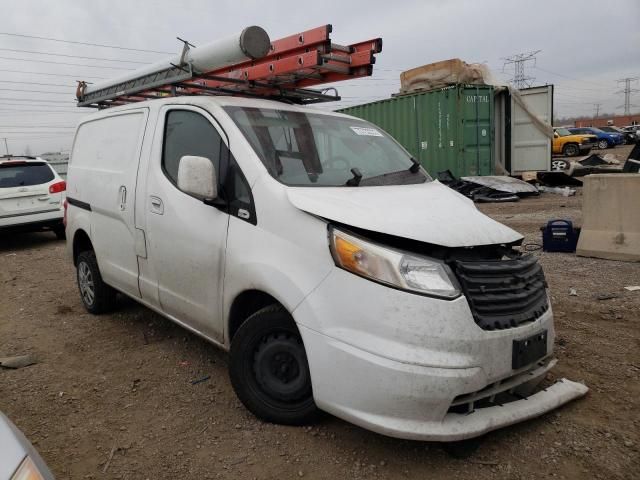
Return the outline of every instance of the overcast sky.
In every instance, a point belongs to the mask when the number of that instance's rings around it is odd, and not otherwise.
[[[383,37],[383,52],[378,54],[373,77],[338,84],[343,100],[339,106],[363,103],[387,97],[399,89],[399,72],[413,67],[455,57],[471,62],[486,62],[501,79],[507,80],[514,73],[507,69],[502,74],[503,58],[516,53],[539,50],[536,64],[528,63],[525,74],[535,77],[534,84],[555,84],[555,111],[558,116],[593,114],[597,102],[601,112],[622,112],[623,95],[614,93],[622,88],[615,80],[640,75],[640,0],[601,1],[448,0],[386,0],[309,2],[236,0],[232,1],[192,0],[22,0],[18,2],[0,0],[0,139],[6,136],[11,153],[23,153],[27,146],[33,154],[70,148],[73,127],[82,114],[74,104],[75,79],[95,80],[116,76],[145,62],[163,59],[164,54],[122,50],[6,35],[19,34],[73,41],[176,53],[181,49],[175,37],[179,36],[199,45],[232,34],[251,24],[263,26],[273,39],[327,23],[334,26],[332,37],[338,44]],[[632,99],[640,111],[640,91]]]

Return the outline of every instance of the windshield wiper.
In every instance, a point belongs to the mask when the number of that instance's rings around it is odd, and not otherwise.
[[[346,186],[359,186],[361,180],[363,176],[359,169],[355,167],[350,170],[354,177],[350,179],[346,182]]]

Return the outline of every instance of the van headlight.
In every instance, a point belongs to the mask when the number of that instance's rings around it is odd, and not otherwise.
[[[379,245],[331,227],[329,232],[331,253],[337,266],[353,273],[371,280],[404,290],[452,300],[460,295],[460,291],[449,267],[440,261],[415,254],[404,252]]]
[[[36,465],[31,458],[27,456],[25,458],[11,478],[11,480],[44,480],[44,478]]]

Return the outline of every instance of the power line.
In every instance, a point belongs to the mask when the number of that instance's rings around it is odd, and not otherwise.
[[[71,77],[78,78],[80,77],[85,78],[98,79],[102,80],[106,77],[86,76],[87,75],[69,74],[48,73],[42,72],[27,71],[15,70],[10,70],[0,69],[0,72],[27,74],[44,75],[62,77]]]
[[[624,105],[618,106],[617,108],[624,107],[624,115],[630,115],[631,103],[631,93],[640,91],[640,90],[631,88],[631,82],[637,83],[640,77],[627,77],[622,79],[617,80],[618,84],[623,83],[625,85],[624,89],[615,93],[624,93]]]
[[[0,88],[0,91],[7,91],[25,93],[43,93],[61,95],[68,95],[73,96],[73,94],[66,92],[43,91],[39,90],[30,90],[18,89],[4,88]]]
[[[133,70],[133,69],[121,67],[92,65],[80,64],[60,62],[40,60],[24,59],[8,57],[0,56],[0,59],[17,61],[28,62],[32,62],[52,64],[81,67],[90,68],[114,69],[119,70]]]
[[[0,101],[7,101],[32,102],[57,103],[70,104],[76,102],[69,100],[70,101],[54,100],[31,99],[16,98],[8,97],[7,97],[0,97]]]
[[[117,62],[139,64],[148,64],[151,62],[144,62],[128,60],[114,59],[107,58],[101,57],[91,57],[75,55],[63,54],[47,52],[27,50],[15,49],[4,48],[0,48],[0,51],[5,51],[23,53],[35,54],[42,55],[84,59]]]
[[[41,105],[30,103],[0,103],[0,108],[12,107],[16,107],[37,108],[43,107],[47,109],[56,109],[51,111],[60,112],[65,112],[70,113],[73,111],[69,109],[73,106],[69,105],[55,105],[51,104]],[[20,109],[21,112],[26,110]],[[76,109],[79,111],[82,109]]]
[[[535,64],[532,68],[554,75],[568,79],[580,82],[599,86],[604,87],[609,87],[607,85],[596,82],[594,82],[583,80],[563,74],[543,69],[544,68],[539,67]]]
[[[64,43],[98,47],[141,52],[149,53],[168,54],[175,54],[175,52],[169,52],[134,48],[110,45],[68,40],[57,39],[48,37],[44,37],[22,34],[10,33],[4,32],[0,32],[0,35],[28,38],[50,41]]]
[[[69,109],[73,106],[71,105],[41,105],[30,103],[0,103],[0,108],[13,107],[22,107],[33,108],[44,107],[48,109],[57,109],[53,111],[60,112],[73,112]],[[58,109],[68,109],[66,110],[56,110]],[[20,111],[26,111],[21,109]],[[77,111],[81,111],[78,108]]]
[[[526,76],[524,69],[527,62],[533,62],[535,67],[536,56],[541,50],[528,52],[515,54],[509,57],[504,58],[503,72],[506,66],[512,64],[514,65],[514,75],[511,81],[517,89],[520,89],[530,87],[535,78],[530,76]]]
[[[70,88],[74,88],[75,90],[76,86],[72,83],[66,84],[57,84],[38,82],[23,81],[15,80],[0,80],[0,83],[10,83],[22,85],[29,85],[52,86],[56,86]]]
[[[602,103],[594,103],[593,105],[594,107],[595,113],[594,117],[595,116],[596,118],[599,117],[600,108],[602,105]]]

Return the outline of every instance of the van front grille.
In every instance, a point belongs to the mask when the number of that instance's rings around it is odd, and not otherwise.
[[[549,308],[546,290],[547,284],[541,267],[533,255],[524,255],[514,258],[499,260],[477,260],[471,261],[455,260],[452,265],[469,304],[476,322],[483,330],[499,330],[513,328],[534,321],[544,314]]]

